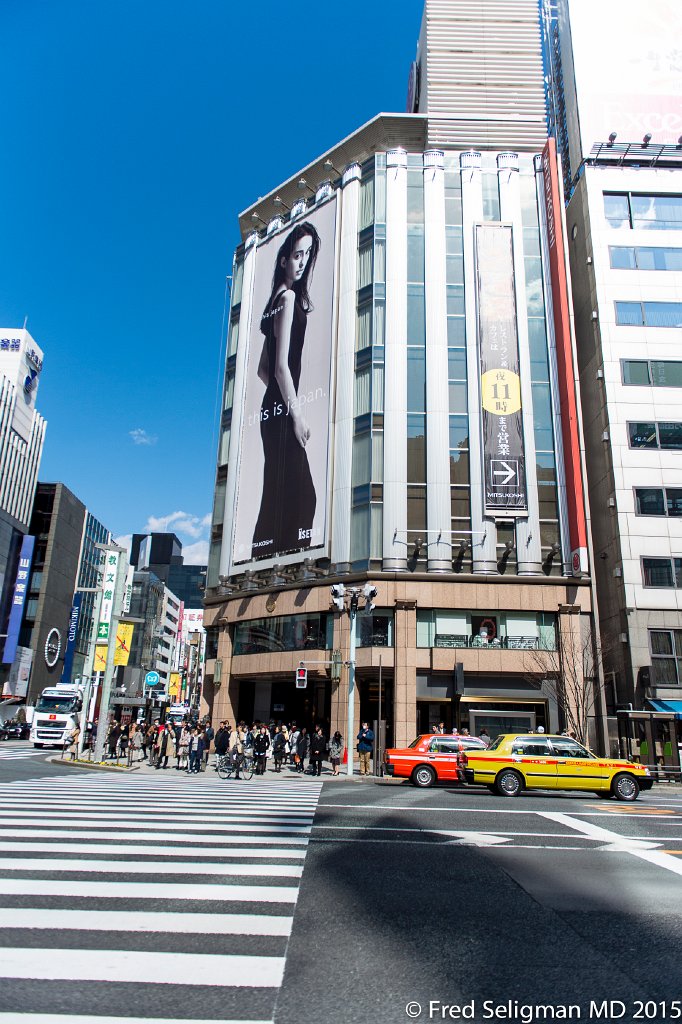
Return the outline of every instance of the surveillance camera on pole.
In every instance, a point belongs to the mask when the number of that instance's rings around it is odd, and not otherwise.
[[[344,606],[346,587],[342,584],[336,584],[331,586],[331,593],[332,603],[338,611],[344,611]]]
[[[378,592],[376,586],[369,583],[366,583],[363,589],[363,594],[365,601],[365,611],[367,614],[371,614],[375,607],[374,600],[376,597]]]

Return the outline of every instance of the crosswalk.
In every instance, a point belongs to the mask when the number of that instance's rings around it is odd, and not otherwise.
[[[38,749],[23,747],[4,746],[0,748],[0,760],[11,760],[24,759],[33,757],[44,756],[46,751],[42,749]]]
[[[136,1020],[233,1024],[271,1022],[277,993],[282,982],[287,944],[321,784],[313,780],[255,779],[251,782],[207,778],[199,788],[194,780],[120,777],[94,771],[86,777],[35,779],[7,784],[0,793],[0,1024],[134,1024]]]

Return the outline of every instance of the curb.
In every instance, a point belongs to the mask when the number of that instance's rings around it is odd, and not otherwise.
[[[117,773],[126,773],[139,771],[138,767],[130,766],[121,766],[104,764],[100,764],[96,762],[89,762],[66,759],[59,757],[50,757],[46,759],[47,763],[67,768],[91,770],[106,771]]]

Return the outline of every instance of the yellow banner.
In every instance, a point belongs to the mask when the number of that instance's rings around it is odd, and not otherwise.
[[[93,672],[104,672],[106,668],[107,645],[96,645],[95,650],[95,654],[93,668]]]
[[[179,697],[181,682],[181,674],[176,672],[171,672],[170,675],[169,688],[168,692],[170,697]]]
[[[114,657],[114,666],[127,666],[129,658],[132,639],[134,629],[134,625],[130,623],[119,623],[116,634]]]

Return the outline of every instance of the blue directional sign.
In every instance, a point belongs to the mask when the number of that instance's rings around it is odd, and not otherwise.
[[[145,685],[150,687],[154,687],[160,684],[160,677],[158,672],[154,671],[150,671],[146,673],[145,680]]]

